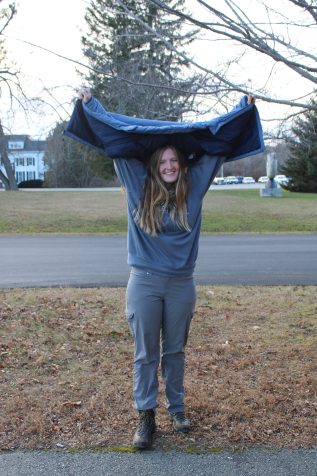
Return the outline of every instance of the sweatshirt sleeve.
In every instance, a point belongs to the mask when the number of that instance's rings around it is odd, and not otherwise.
[[[128,191],[132,191],[136,187],[143,187],[145,181],[146,175],[146,168],[144,164],[140,161],[135,159],[115,159],[114,164],[116,173],[120,181],[124,188]]]
[[[202,199],[210,187],[213,180],[221,166],[225,161],[227,157],[219,156],[210,156],[205,154],[192,166],[189,168],[190,180],[193,193],[199,194]]]

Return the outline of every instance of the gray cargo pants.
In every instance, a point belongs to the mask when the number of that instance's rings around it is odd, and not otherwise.
[[[163,276],[138,268],[132,267],[126,293],[126,314],[131,331],[134,338],[134,397],[136,409],[140,410],[153,409],[157,407],[158,385],[158,367],[161,359],[161,366],[162,374],[165,385],[167,409],[172,413],[184,410],[184,367],[185,361],[184,350],[187,340],[190,325],[194,310],[196,298],[196,292],[193,277],[173,277]]]

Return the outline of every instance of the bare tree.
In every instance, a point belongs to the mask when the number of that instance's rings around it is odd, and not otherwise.
[[[48,168],[46,175],[46,184],[50,187],[90,187],[97,183],[102,186],[114,176],[113,162],[104,161],[104,156],[100,153],[96,154],[93,150],[67,137],[62,134],[66,126],[65,121],[57,124],[55,128],[51,130],[46,142],[45,157],[45,163]]]
[[[0,122],[0,155],[1,161],[5,170],[6,174],[5,174],[0,170],[0,179],[4,185],[6,190],[16,190],[18,189],[13,168],[12,168],[10,160],[8,156],[7,148],[7,144],[1,121]]]
[[[302,110],[314,108],[308,100],[315,92],[317,81],[317,69],[316,65],[317,57],[316,49],[317,7],[316,0],[282,0],[278,3],[271,0],[255,0],[247,2],[239,2],[232,0],[220,0],[216,2],[209,0],[191,0],[192,11],[198,13],[186,14],[179,10],[172,9],[162,0],[149,0],[149,2],[174,15],[183,19],[190,25],[199,29],[205,41],[222,43],[226,43],[225,53],[232,49],[236,55],[239,46],[241,55],[251,51],[257,53],[257,60],[251,67],[250,75],[252,75],[252,67],[258,69],[266,62],[268,76],[263,78],[262,85],[256,92],[258,97],[264,101],[298,108]],[[250,90],[250,85],[247,78],[237,81],[236,68],[229,68],[223,69],[223,64],[215,68],[215,63],[207,67],[205,62],[187,58],[194,67],[203,72],[210,78],[210,92],[213,92],[215,80],[222,86],[225,92],[235,91],[247,94]],[[299,77],[306,81],[306,94],[298,94],[298,89],[293,96],[275,97],[270,94],[268,85],[274,70],[279,65],[283,65],[295,79]],[[209,92],[208,82],[205,88],[205,94]],[[249,7],[244,10],[241,3]]]
[[[18,84],[17,72],[7,63],[7,56],[4,44],[4,40],[5,39],[1,38],[5,30],[14,17],[16,13],[16,9],[14,4],[7,5],[7,7],[0,9],[0,74],[1,92],[4,85],[12,92],[12,84]],[[0,0],[0,3],[4,0]]]
[[[241,94],[255,94],[261,102],[261,118],[265,128],[264,135],[266,139],[284,140],[291,135],[293,119],[304,112],[315,108],[311,99],[315,96],[317,78],[316,57],[316,0],[282,0],[277,3],[271,0],[186,0],[187,11],[172,6],[165,0],[147,0],[149,4],[153,4],[164,12],[183,20],[188,29],[198,29],[198,36],[192,44],[192,48],[182,52],[162,31],[146,22],[122,0],[116,0],[117,4],[123,9],[130,18],[139,23],[147,34],[157,36],[167,49],[180,57],[201,80],[195,83],[195,116],[187,113],[187,120],[195,119],[198,114],[219,114],[230,111]]]
[[[16,12],[15,5],[11,3],[8,7],[0,10],[0,97],[2,94],[5,87],[9,91],[10,98],[12,99],[14,95],[13,89],[17,88],[20,89],[18,77],[18,73],[7,63],[5,47],[1,36],[8,25],[13,18]],[[6,190],[17,190],[17,185],[14,172],[9,159],[7,151],[7,145],[3,126],[0,119],[0,154],[1,162],[4,168],[5,174],[0,168],[0,179],[4,184]]]

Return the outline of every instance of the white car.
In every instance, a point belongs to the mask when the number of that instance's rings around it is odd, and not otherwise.
[[[226,176],[224,180],[224,184],[238,184],[239,182],[236,176]]]
[[[287,185],[289,181],[289,179],[284,175],[276,175],[274,178],[277,183],[281,185]]]
[[[214,178],[214,179],[212,183],[214,185],[223,185],[224,183],[224,178],[222,177],[218,177]]]
[[[258,179],[258,183],[265,183],[270,179],[266,176],[262,176]]]
[[[242,181],[243,184],[251,184],[255,183],[255,179],[252,177],[244,177]]]

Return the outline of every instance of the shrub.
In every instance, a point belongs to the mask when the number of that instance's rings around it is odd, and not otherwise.
[[[33,179],[35,180],[31,180],[23,181],[18,184],[18,188],[41,188],[43,185],[43,180],[39,179]]]

